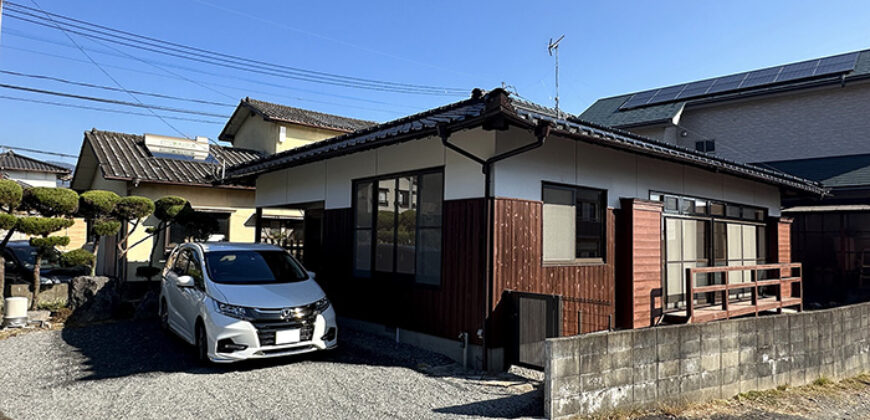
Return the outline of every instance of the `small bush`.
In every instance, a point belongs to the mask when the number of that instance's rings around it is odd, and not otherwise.
[[[23,187],[15,181],[6,179],[2,179],[0,182],[0,206],[3,206],[10,210],[19,206],[22,200],[23,192]]]
[[[821,377],[816,379],[813,383],[813,385],[818,386],[826,386],[834,383],[833,382],[832,380],[826,377]]]
[[[74,190],[63,188],[41,187],[35,187],[24,190],[23,197],[23,202],[26,208],[37,211],[44,216],[55,216],[72,215],[78,210],[79,200],[78,194]]]
[[[92,224],[93,233],[98,236],[110,236],[114,235],[119,232],[121,225],[120,221],[110,220],[97,220]]]
[[[102,218],[112,213],[121,198],[118,194],[110,191],[98,190],[91,190],[81,194],[79,202],[79,214],[88,219],[93,219]]]
[[[155,203],[154,216],[163,221],[167,221],[175,219],[182,211],[188,203],[186,199],[176,196],[168,196],[158,199]]]
[[[130,221],[141,219],[154,213],[155,207],[154,202],[146,197],[136,196],[127,196],[120,199],[116,205],[113,213],[118,219]]]
[[[8,230],[12,229],[16,227],[19,218],[11,214],[5,213],[0,213],[0,229],[4,230]]]
[[[63,267],[74,267],[85,266],[92,267],[95,262],[95,255],[87,250],[81,249],[76,249],[62,254],[60,262]]]
[[[30,243],[32,247],[43,249],[51,249],[51,248],[67,246],[70,242],[70,238],[66,236],[52,236],[48,237],[34,237],[30,239]]]
[[[27,216],[29,217],[19,217],[16,225],[17,229],[23,233],[30,235],[46,236],[57,231],[70,227],[74,224],[74,220],[70,219],[45,217]]]

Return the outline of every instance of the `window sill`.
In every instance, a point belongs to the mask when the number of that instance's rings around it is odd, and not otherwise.
[[[543,267],[549,267],[572,266],[602,266],[607,265],[605,261],[601,259],[577,259],[579,260],[561,261],[543,261],[542,264]]]

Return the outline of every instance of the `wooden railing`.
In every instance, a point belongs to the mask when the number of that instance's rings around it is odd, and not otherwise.
[[[745,315],[771,310],[782,313],[782,308],[795,306],[802,311],[802,267],[800,263],[784,263],[747,266],[734,266],[686,268],[686,301],[685,322],[705,322]],[[703,286],[695,286],[697,274],[705,274],[709,280],[716,282],[717,273],[721,275],[721,284],[714,284]],[[729,282],[729,274],[733,272],[739,272],[742,277],[747,271],[750,275],[750,281]],[[713,298],[711,304],[697,305],[695,297],[700,293]],[[731,291],[749,292],[749,300],[744,297],[731,298]],[[770,287],[775,289],[775,293],[767,296],[760,295],[760,288]],[[759,273],[769,273],[760,278]]]

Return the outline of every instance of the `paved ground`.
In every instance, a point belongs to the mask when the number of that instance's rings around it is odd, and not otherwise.
[[[542,416],[541,388],[512,375],[483,379],[465,374],[446,358],[410,346],[398,345],[387,339],[344,330],[340,336],[340,349],[328,354],[243,364],[229,367],[200,367],[193,358],[193,351],[176,339],[167,337],[151,322],[123,322],[88,327],[29,333],[0,341],[0,420],[5,415],[12,419],[126,418],[381,418],[504,417]]]

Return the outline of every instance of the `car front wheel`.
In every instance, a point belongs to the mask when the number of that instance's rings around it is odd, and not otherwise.
[[[210,361],[208,355],[208,348],[207,333],[204,325],[200,324],[197,325],[196,332],[196,342],[197,356],[200,363],[204,364],[208,364]]]

